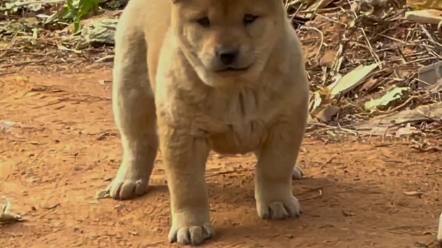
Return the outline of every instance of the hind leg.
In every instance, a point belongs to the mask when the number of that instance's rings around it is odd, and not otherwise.
[[[303,170],[299,167],[295,165],[291,173],[292,179],[293,180],[301,180],[303,178],[304,174]],[[254,153],[257,159],[258,157],[259,159],[259,150],[255,151],[254,152]]]
[[[113,82],[112,103],[115,122],[118,129],[121,135],[123,150],[123,157],[121,165],[115,178],[111,184],[107,188],[111,197],[120,200],[133,198],[145,194],[147,190],[149,180],[153,167],[158,148],[158,140],[156,130],[156,117],[154,97],[150,84],[148,75],[147,58],[146,60],[147,52],[145,41],[143,35],[130,25],[128,16],[122,16],[116,35],[116,43],[113,76]]]
[[[293,172],[296,168],[295,165],[303,138],[308,114],[308,100],[302,102],[298,108],[294,109],[292,114],[279,123],[273,126],[265,143],[257,150],[258,159],[255,176],[255,196],[258,215],[264,219],[271,219],[273,220],[299,216],[301,211],[299,202],[292,192],[292,186]]]
[[[256,166],[255,183],[255,196],[258,215],[262,218],[275,220],[290,217],[296,217],[300,215],[300,205],[298,199],[292,195],[292,182],[294,170],[296,170],[295,163],[297,159],[299,149],[302,141],[303,133],[302,127],[296,130],[284,123],[274,127],[267,144],[260,148],[258,158],[258,162]],[[295,126],[301,126],[303,123],[289,123]]]

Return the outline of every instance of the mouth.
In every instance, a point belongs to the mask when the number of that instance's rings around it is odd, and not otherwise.
[[[227,67],[217,71],[218,72],[220,73],[225,72],[244,72],[248,70],[251,66],[246,66],[248,67],[240,67],[242,68],[234,67]]]

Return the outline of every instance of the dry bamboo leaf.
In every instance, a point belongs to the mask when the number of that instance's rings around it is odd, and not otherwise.
[[[322,102],[322,98],[320,92],[316,92],[312,93],[314,94],[313,96],[312,103],[310,111],[313,112],[320,106]]]
[[[442,22],[442,11],[438,10],[428,9],[424,9],[426,10],[408,11],[405,14],[405,19],[423,24],[429,24],[438,25],[441,20]]]
[[[406,3],[407,5],[413,9],[442,9],[442,1],[438,0],[407,0]]]
[[[314,1],[307,9],[306,7],[306,11],[310,12],[314,12],[319,9],[323,8],[330,4],[334,0],[317,0],[319,1]]]
[[[408,191],[403,193],[408,196],[415,196],[419,197],[423,195],[423,194],[422,192],[414,191]]]
[[[364,133],[372,135],[383,135],[387,130],[392,129],[392,126],[404,123],[416,122],[423,121],[427,121],[433,118],[440,118],[442,115],[442,102],[438,102],[428,105],[423,105],[411,110],[405,110],[398,112],[375,117],[369,120],[359,123],[352,125],[353,128],[359,133],[364,134]]]
[[[342,78],[329,86],[328,88],[330,91],[332,99],[333,98],[340,94],[344,94],[350,91],[356,87],[361,84],[368,74],[372,72],[375,68],[379,66],[378,62],[373,64],[366,66],[361,65],[342,77]]]
[[[412,89],[408,87],[398,87],[386,93],[380,98],[369,101],[364,104],[364,108],[369,111],[373,111],[379,108],[380,107],[387,107],[394,101],[401,98],[404,93],[404,92],[408,92]]]

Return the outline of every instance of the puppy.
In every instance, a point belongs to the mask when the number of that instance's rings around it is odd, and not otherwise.
[[[166,172],[171,204],[172,226],[169,233],[169,241],[184,244],[198,245],[215,234],[210,219],[208,198],[205,180],[205,164],[211,150],[223,154],[230,154],[254,152],[257,157],[255,180],[255,194],[257,213],[261,218],[274,220],[299,216],[300,204],[293,195],[291,182],[292,176],[300,178],[303,173],[295,165],[305,130],[308,113],[308,84],[300,42],[287,17],[282,0],[130,0],[125,9],[117,26],[112,103],[116,124],[121,134],[124,155],[117,176],[108,188],[111,196],[116,199],[128,199],[145,194],[157,152],[160,147]]]

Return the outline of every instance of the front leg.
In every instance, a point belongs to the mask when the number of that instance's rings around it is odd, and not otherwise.
[[[188,130],[173,128],[165,124],[160,121],[158,127],[160,139],[160,147],[166,171],[168,188],[170,193],[172,225],[169,234],[169,241],[185,245],[197,245],[214,235],[214,229],[210,221],[209,206],[205,178],[205,166],[209,153],[209,148],[204,138],[196,138],[190,135]]]
[[[272,127],[269,133],[268,139],[256,153],[258,157],[255,176],[255,195],[257,211],[259,216],[264,219],[283,219],[289,217],[298,217],[301,211],[299,202],[292,192],[292,175],[303,138],[305,128],[304,113],[297,113],[297,118],[291,121],[285,121]]]

